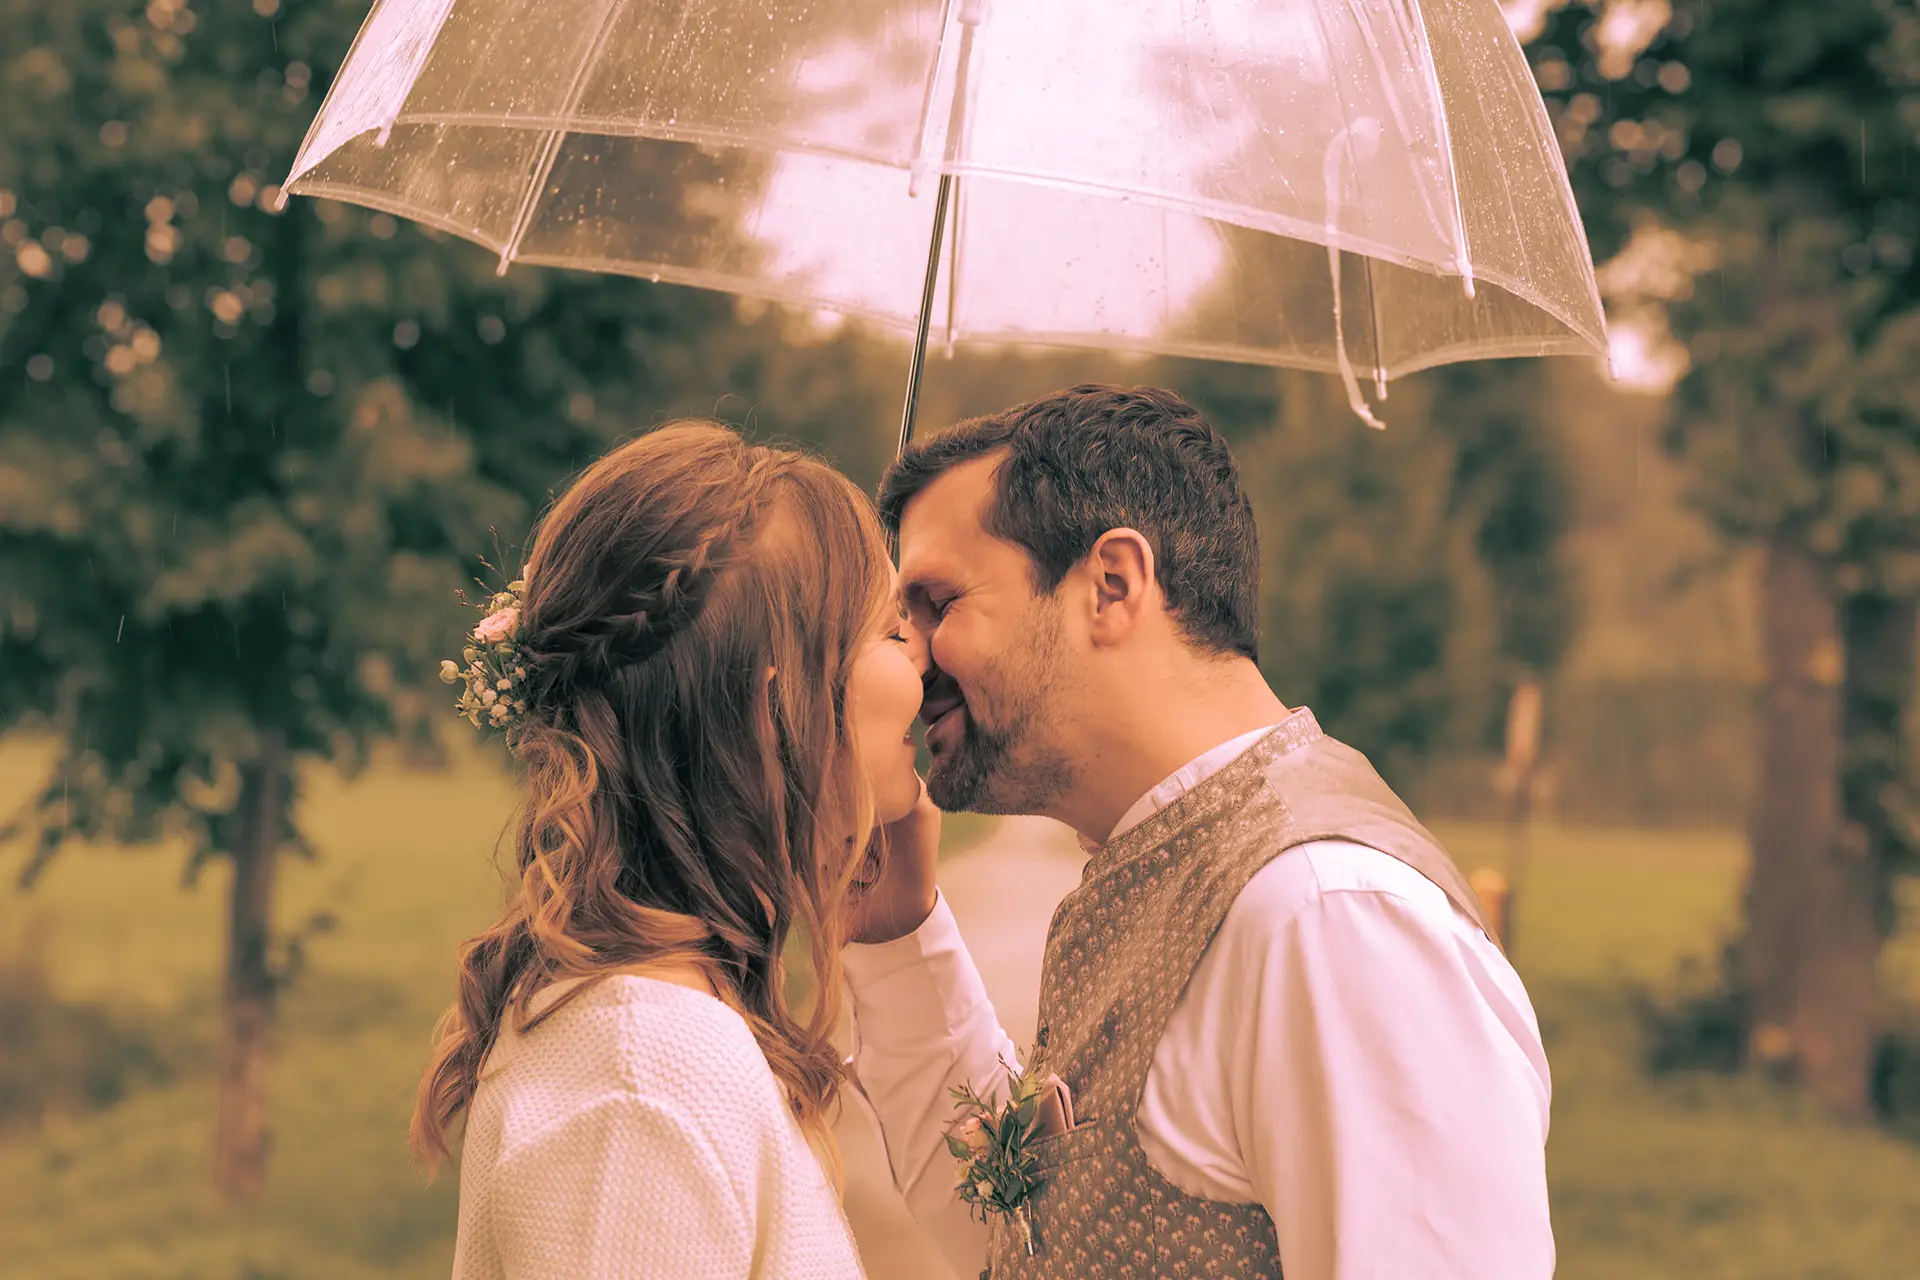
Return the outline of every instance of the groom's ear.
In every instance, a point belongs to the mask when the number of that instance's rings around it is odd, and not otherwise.
[[[1091,638],[1097,643],[1114,643],[1130,635],[1150,606],[1150,596],[1156,588],[1153,548],[1144,535],[1130,527],[1110,530],[1097,539],[1087,558],[1093,585],[1094,614],[1090,621]]]

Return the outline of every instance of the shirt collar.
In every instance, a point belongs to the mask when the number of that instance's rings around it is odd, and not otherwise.
[[[1138,799],[1122,817],[1106,839],[1109,844],[1125,832],[1172,803],[1188,790],[1218,771],[1278,726],[1277,722],[1241,735],[1208,750],[1174,772]]]

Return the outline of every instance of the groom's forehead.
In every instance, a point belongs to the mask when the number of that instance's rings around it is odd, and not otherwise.
[[[899,540],[903,581],[924,563],[929,569],[938,562],[969,554],[969,549],[988,537],[982,525],[986,506],[993,494],[993,470],[988,459],[975,459],[954,467],[934,478],[906,503],[901,515]]]

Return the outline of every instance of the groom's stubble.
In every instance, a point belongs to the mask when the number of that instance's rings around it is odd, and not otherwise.
[[[1063,639],[1058,602],[1044,596],[1036,601],[1027,624],[1016,629],[1015,638],[974,681],[963,715],[963,731],[952,751],[934,761],[926,777],[929,797],[943,811],[1001,815],[1046,813],[1075,785],[1076,773],[1071,760],[1053,739],[1063,691]]]

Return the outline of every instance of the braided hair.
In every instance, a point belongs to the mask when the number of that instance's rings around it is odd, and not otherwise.
[[[840,1012],[839,958],[851,882],[873,826],[873,798],[852,754],[845,693],[855,657],[890,609],[890,572],[884,535],[867,497],[830,465],[795,449],[753,445],[718,423],[675,422],[638,437],[595,463],[562,495],[540,524],[527,570],[519,658],[528,667],[528,706],[508,738],[524,774],[524,799],[514,825],[516,891],[500,919],[461,948],[457,1001],[442,1019],[414,1112],[414,1151],[432,1169],[448,1154],[448,1129],[471,1100],[483,1062],[510,1010],[527,1030],[597,979],[663,962],[696,967],[748,1023],[807,1134],[832,1158],[829,1123],[845,1071],[830,1039]],[[810,1009],[789,1005],[781,962],[790,940],[804,937],[818,982]],[[542,986],[573,977],[588,979],[534,1018],[528,1004]]]

